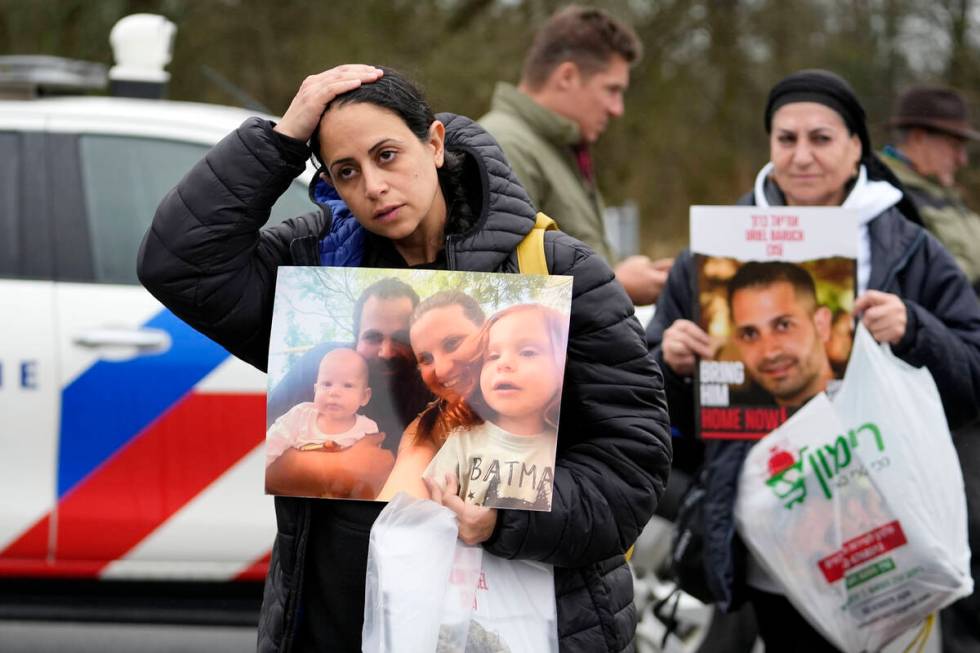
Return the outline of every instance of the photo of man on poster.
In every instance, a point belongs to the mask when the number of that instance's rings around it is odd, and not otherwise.
[[[814,281],[806,270],[795,264],[782,261],[748,262],[741,266],[728,283],[728,300],[733,328],[733,340],[748,377],[767,391],[778,406],[798,407],[824,389],[834,376],[826,348],[831,338],[831,311],[825,306],[818,305]]]

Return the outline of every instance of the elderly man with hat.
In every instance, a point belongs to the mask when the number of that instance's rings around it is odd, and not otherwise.
[[[967,275],[975,291],[980,295],[980,215],[967,208],[955,186],[955,173],[968,163],[967,142],[980,140],[980,133],[970,126],[966,101],[953,89],[936,86],[918,86],[908,90],[899,98],[895,112],[889,123],[897,132],[897,145],[885,147],[882,158],[900,180],[916,205],[926,227],[944,244]]]
[[[967,164],[967,143],[980,139],[980,133],[970,126],[966,101],[953,89],[936,86],[918,86],[905,91],[898,100],[895,112],[888,124],[897,131],[897,145],[886,147],[881,158],[895,173],[916,205],[926,227],[946,246],[967,275],[976,293],[980,294],[980,216],[966,207],[955,187],[955,173]],[[980,420],[953,430],[953,440],[961,462],[967,499],[969,541],[974,554],[971,563],[971,571],[975,579],[980,579],[980,566],[977,553],[980,545]],[[942,647],[946,653],[956,653],[980,650],[980,593],[975,593],[941,612]]]

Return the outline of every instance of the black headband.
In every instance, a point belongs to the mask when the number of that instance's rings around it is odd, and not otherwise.
[[[828,71],[815,69],[799,71],[785,78],[776,84],[769,93],[764,119],[767,133],[771,133],[772,119],[775,112],[781,107],[794,102],[814,102],[822,104],[830,108],[840,115],[850,133],[858,136],[862,146],[862,159],[873,152],[867,128],[865,111],[848,83],[837,75]]]

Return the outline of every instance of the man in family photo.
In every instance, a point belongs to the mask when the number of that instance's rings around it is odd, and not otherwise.
[[[358,498],[374,498],[390,472],[403,430],[427,404],[431,397],[418,372],[408,340],[409,320],[419,301],[418,294],[407,284],[395,278],[384,278],[368,286],[353,305],[353,343],[324,342],[313,347],[291,366],[281,381],[270,391],[267,409],[267,426],[271,435],[270,442],[282,445],[270,448],[266,482],[268,491],[277,494]],[[359,395],[346,412],[342,421],[354,423],[342,433],[344,442],[325,434],[326,443],[309,441],[298,447],[284,445],[296,430],[288,428],[297,423],[295,409],[305,407],[314,410],[343,402],[331,401],[325,388],[317,387],[337,374],[341,367],[350,371],[351,383],[361,388]],[[319,454],[350,452],[347,456],[332,457]],[[283,431],[291,431],[289,438],[282,435]]]

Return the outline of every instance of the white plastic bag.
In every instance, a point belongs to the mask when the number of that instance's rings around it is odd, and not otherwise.
[[[846,375],[833,401],[822,393],[752,448],[740,475],[735,513],[738,529],[758,563],[784,587],[790,601],[827,639],[845,651],[876,651],[935,611],[972,592],[966,528],[966,510],[962,476],[936,386],[928,370],[911,367],[894,356],[887,346],[878,345],[860,324]]]
[[[552,653],[558,652],[554,575],[552,565],[530,561],[506,560],[483,551],[482,568],[474,600],[466,647],[440,649],[438,653],[460,653],[474,651],[482,653],[519,653],[525,651]]]
[[[362,650],[366,653],[433,653],[437,646],[443,609],[455,556],[458,531],[455,515],[448,509],[434,502],[415,499],[404,493],[399,493],[384,508],[371,528],[366,580],[364,622],[362,633]]]
[[[455,514],[434,502],[416,499],[400,492],[382,511],[371,530],[367,571],[362,649],[366,653],[516,653],[524,651],[557,652],[557,628],[553,566],[540,563],[499,559],[477,547],[467,546],[459,542]]]

